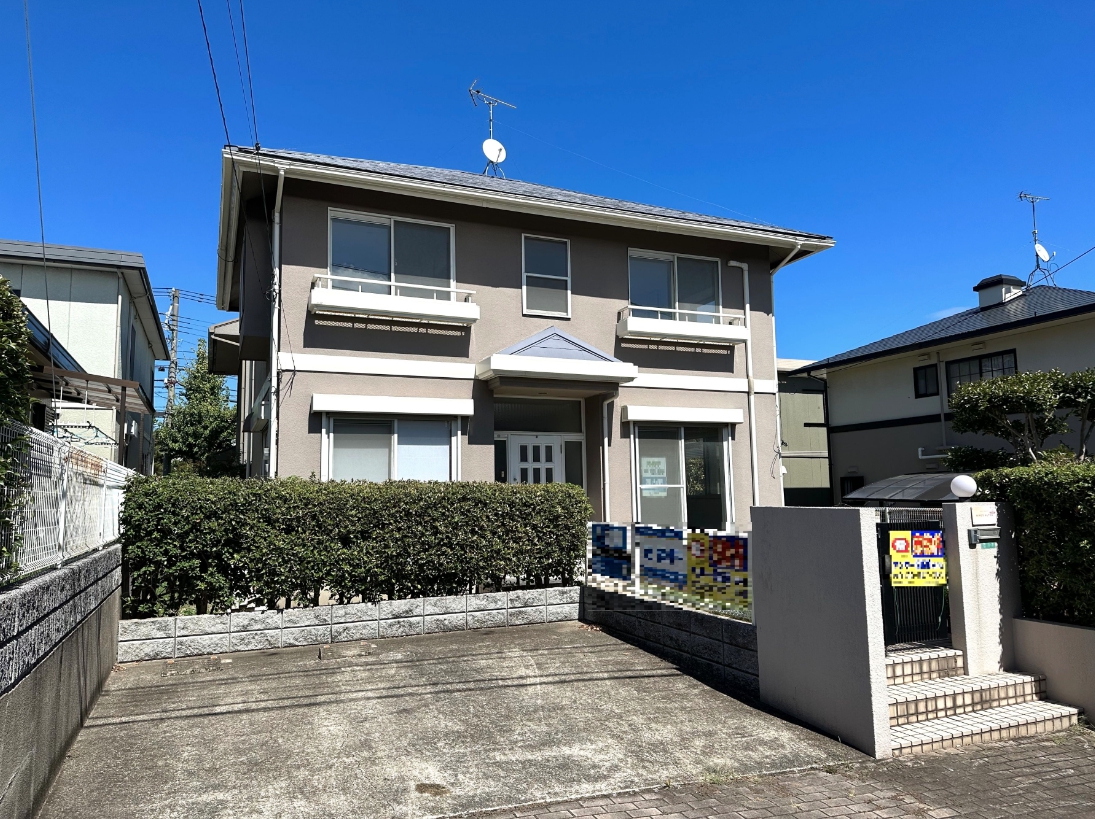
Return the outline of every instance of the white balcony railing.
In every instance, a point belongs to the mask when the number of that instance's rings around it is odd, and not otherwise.
[[[311,312],[369,316],[450,324],[471,325],[480,318],[479,306],[470,300],[475,291],[457,288],[406,283],[369,280],[355,277],[316,274],[313,278],[308,307]]]
[[[623,338],[657,340],[676,340],[728,344],[746,342],[749,337],[749,330],[744,325],[744,316],[720,312],[627,305],[617,313],[617,336]]]

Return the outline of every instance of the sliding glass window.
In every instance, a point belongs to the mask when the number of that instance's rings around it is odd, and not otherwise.
[[[728,492],[726,477],[727,466],[724,443],[724,427],[646,426],[639,426],[636,431],[639,522],[677,528],[718,529],[726,525]]]
[[[447,481],[451,479],[453,422],[446,419],[398,419],[385,420],[336,417],[329,420],[329,479],[334,480],[357,480],[379,482],[391,479],[431,481]]]
[[[720,262],[716,259],[638,251],[631,251],[629,258],[630,303],[633,315],[639,318],[652,318],[709,323],[716,323],[721,308],[720,287]]]

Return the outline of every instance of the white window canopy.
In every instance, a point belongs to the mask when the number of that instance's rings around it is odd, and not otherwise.
[[[738,424],[744,422],[744,414],[741,409],[725,408],[717,408],[629,405],[624,405],[622,419],[627,422],[658,422],[688,424]]]
[[[466,417],[474,415],[474,403],[472,399],[463,399],[364,395],[314,394],[312,398],[311,412],[395,415],[412,415],[458,417]]]
[[[487,380],[506,377],[628,383],[638,376],[638,366],[620,360],[552,326],[541,332],[484,359],[476,365],[476,378]]]

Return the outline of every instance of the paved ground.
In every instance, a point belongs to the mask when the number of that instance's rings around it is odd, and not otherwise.
[[[858,752],[713,690],[641,650],[570,621],[557,624],[386,640],[332,647],[258,652],[224,658],[136,664],[114,673],[60,773],[40,818],[187,817],[417,817],[653,787],[666,783],[748,775],[866,759]]]
[[[710,775],[707,782],[608,797],[593,798],[512,810],[473,814],[477,817],[543,819],[665,817],[669,819],[793,817],[800,819],[828,819],[832,817],[965,817],[987,819],[1010,817],[1095,817],[1095,732],[1082,727],[1063,733],[895,759],[884,762],[862,762],[793,773],[731,779]]]

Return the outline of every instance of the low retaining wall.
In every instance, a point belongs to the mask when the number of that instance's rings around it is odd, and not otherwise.
[[[378,604],[361,603],[247,613],[187,616],[120,621],[118,633],[118,661],[122,663],[306,645],[315,645],[495,627],[504,627],[578,619],[580,586],[481,594],[382,601]]]
[[[1095,628],[1091,628],[1030,619],[1015,618],[1013,622],[1015,665],[1022,672],[1046,675],[1047,696],[1052,701],[1083,708],[1089,720],[1095,719]]]
[[[752,624],[712,614],[685,609],[669,604],[584,585],[579,614],[581,620],[601,626],[646,650],[665,658],[687,671],[755,697],[759,695],[756,627]]]
[[[114,664],[120,603],[120,547],[114,546],[0,592],[0,817],[26,817],[36,814],[67,750],[85,720]]]

